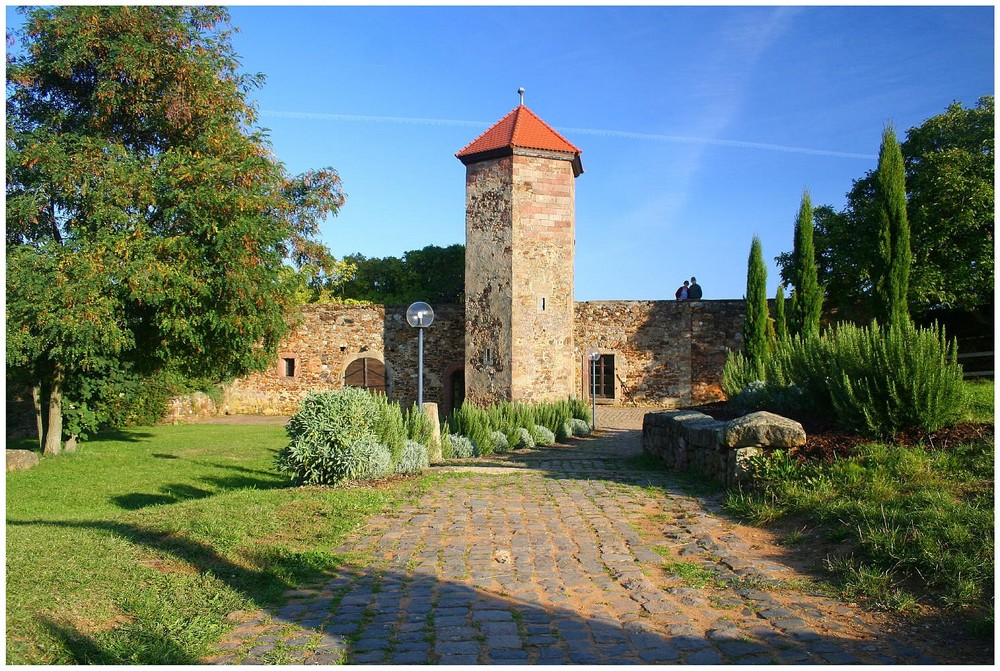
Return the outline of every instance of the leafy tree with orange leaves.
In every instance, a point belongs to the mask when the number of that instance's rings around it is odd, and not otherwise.
[[[338,173],[328,168],[293,177],[273,155],[248,96],[264,77],[240,73],[227,10],[217,7],[151,6],[61,6],[27,9],[24,28],[8,38],[7,77],[6,233],[8,378],[32,386],[44,452],[56,454],[99,421],[93,411],[112,374],[147,375],[166,369],[219,380],[267,367],[286,329],[285,309],[296,282],[288,262],[322,268],[333,260],[316,238],[319,222],[340,209],[344,199]]]

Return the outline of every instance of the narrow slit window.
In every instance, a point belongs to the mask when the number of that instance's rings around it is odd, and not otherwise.
[[[284,377],[294,377],[296,372],[296,363],[295,358],[282,358],[282,372]]]
[[[546,297],[542,297],[541,300],[540,307],[541,311],[545,311],[546,309]]]

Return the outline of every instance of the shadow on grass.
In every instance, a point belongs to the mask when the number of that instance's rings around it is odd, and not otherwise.
[[[162,553],[192,565],[199,574],[212,576],[259,606],[276,603],[285,591],[305,583],[317,583],[343,565],[339,559],[327,554],[308,551],[300,553],[282,548],[272,548],[264,552],[249,553],[248,560],[255,568],[243,566],[221,555],[210,545],[172,533],[159,531],[123,522],[95,521],[7,520],[8,526],[49,527],[102,531],[158,553]],[[193,664],[198,662],[197,652],[182,646],[162,631],[159,620],[149,621],[138,613],[129,612],[126,603],[123,615],[128,619],[125,625],[94,635],[89,635],[68,624],[58,622],[46,616],[39,616],[39,622],[62,643],[76,664]]]
[[[142,442],[154,437],[154,434],[135,429],[124,428],[120,429],[110,429],[102,430],[94,436],[94,439],[122,442]]]
[[[160,493],[137,492],[110,497],[109,502],[123,510],[137,510],[151,506],[172,504],[190,500],[206,498],[227,491],[241,489],[254,489],[259,490],[283,488],[289,486],[290,480],[281,474],[271,471],[259,470],[208,462],[192,462],[217,468],[233,470],[266,477],[253,477],[249,475],[228,475],[224,476],[208,475],[197,476],[197,480],[214,488],[205,489],[183,483],[167,484],[159,488]]]
[[[144,631],[138,634],[131,633],[129,644],[134,647],[134,653],[126,656],[117,653],[113,646],[104,645],[93,637],[83,633],[70,625],[58,622],[46,616],[41,616],[38,621],[70,654],[73,664],[173,664],[197,664],[199,659],[179,646],[167,636],[150,631]]]
[[[217,493],[209,490],[199,488],[184,484],[171,484],[162,486],[160,490],[164,494],[133,493],[112,497],[108,501],[120,508],[127,510],[136,510],[150,506],[170,504],[188,500],[206,498]]]

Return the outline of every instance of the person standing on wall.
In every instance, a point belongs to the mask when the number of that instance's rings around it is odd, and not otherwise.
[[[700,300],[702,297],[702,290],[700,286],[697,282],[695,277],[691,276],[690,285],[687,291],[687,298],[691,300]]]

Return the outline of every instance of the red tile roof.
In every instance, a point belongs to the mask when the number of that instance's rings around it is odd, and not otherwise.
[[[461,159],[471,156],[503,149],[514,148],[547,150],[571,153],[577,155],[577,161],[581,151],[543,121],[526,106],[520,105],[488,129],[455,155]]]

